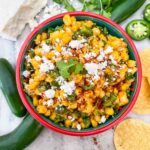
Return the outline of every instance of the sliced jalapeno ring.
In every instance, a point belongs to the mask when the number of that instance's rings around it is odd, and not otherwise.
[[[144,10],[144,19],[150,22],[150,4],[146,5],[146,6]]]
[[[140,41],[144,39],[149,37],[150,33],[150,27],[149,23],[144,20],[134,20],[130,22],[129,22],[126,28],[126,30],[128,34],[131,38],[135,40]]]

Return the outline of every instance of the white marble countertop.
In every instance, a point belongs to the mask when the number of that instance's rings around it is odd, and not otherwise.
[[[45,128],[37,139],[30,145],[25,149],[28,150],[45,150],[49,149],[54,150],[84,150],[115,150],[115,148],[113,142],[113,134],[114,130],[112,129],[100,134],[86,137],[74,137],[60,134],[52,131]],[[10,132],[18,126],[22,120],[22,119],[15,117],[11,112],[1,91],[0,92],[0,135],[2,135]],[[18,53],[18,50],[21,44],[25,38],[26,36],[30,31],[28,27],[26,27],[22,34],[18,39],[17,42],[14,42],[0,38],[0,58],[7,58],[15,68],[15,65]],[[143,10],[146,3],[150,2],[150,0],[147,0],[147,1],[143,7],[134,14],[134,15],[120,25],[124,28],[126,25],[130,20],[142,18],[141,14]],[[142,50],[142,49],[150,47],[150,40],[148,39],[141,42],[135,42],[136,45],[138,50]],[[138,118],[150,123],[150,115],[141,115],[141,116],[131,113],[129,113],[127,117],[129,117]]]

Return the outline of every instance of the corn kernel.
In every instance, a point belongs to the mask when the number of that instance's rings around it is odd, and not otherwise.
[[[66,121],[65,119],[65,125],[66,127],[70,127],[72,124],[71,120],[67,119]]]
[[[97,28],[93,28],[92,30],[94,35],[99,35],[100,34],[100,30]]]
[[[127,97],[127,96],[126,92],[122,92],[124,91],[120,92],[119,93],[119,98],[120,102],[119,105],[122,106],[126,105],[129,101]]]
[[[95,121],[92,117],[91,122],[91,123],[93,127],[97,127],[98,125],[97,121]]]
[[[46,40],[48,38],[47,33],[43,32],[42,33],[41,37],[42,41]]]
[[[56,118],[56,114],[57,113],[53,112],[50,117],[51,120],[54,120]]]
[[[41,42],[41,37],[42,39],[41,34],[39,34],[36,36],[35,43],[37,45],[39,45]]]
[[[128,60],[127,64],[129,68],[130,66],[131,68],[136,66],[136,62],[133,60]]]
[[[63,17],[63,21],[66,26],[70,26],[72,21],[71,22],[71,18],[70,15],[67,14]]]
[[[110,116],[114,115],[114,111],[113,108],[107,107],[105,109],[105,114],[108,115],[112,115]]]
[[[50,116],[51,112],[50,110],[47,110],[45,114],[43,115],[47,116]]]
[[[37,111],[41,114],[45,114],[47,110],[46,106],[40,105],[37,106]]]
[[[34,106],[38,106],[38,101],[37,96],[33,96],[33,104]]]
[[[101,119],[102,118],[98,115],[94,116],[95,121],[97,121],[99,123]]]

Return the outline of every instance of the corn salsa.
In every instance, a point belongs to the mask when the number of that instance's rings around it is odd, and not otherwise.
[[[106,27],[97,26],[92,20],[77,21],[74,16],[64,15],[63,20],[64,24],[47,30],[37,35],[34,42],[34,46],[28,50],[25,59],[24,67],[25,69],[22,74],[23,78],[22,82],[26,93],[32,98],[32,101],[38,113],[47,117],[55,123],[68,128],[75,128],[78,130],[84,129],[90,127],[96,127],[100,124],[104,123],[107,119],[116,114],[126,105],[129,103],[129,98],[132,84],[135,79],[135,73],[137,70],[135,61],[129,58],[127,44],[120,38],[110,35]]]

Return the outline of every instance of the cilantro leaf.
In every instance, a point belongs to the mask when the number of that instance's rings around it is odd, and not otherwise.
[[[79,63],[78,63],[76,66],[74,73],[77,74],[78,74],[83,71],[83,64]]]
[[[65,62],[61,60],[57,62],[56,65],[58,68],[59,69],[67,67],[67,63],[65,63]]]
[[[70,74],[67,69],[63,69],[65,70],[60,70],[60,75],[66,79],[70,77]]]
[[[69,11],[75,11],[75,9],[72,4],[69,4],[71,3],[67,0],[54,0],[55,3],[56,1],[56,3],[64,5],[65,9],[67,9]]]
[[[67,62],[69,63],[67,63],[63,61],[62,60],[57,62],[56,65],[58,69],[61,76],[65,78],[69,78],[71,73],[74,72],[76,74],[77,74],[83,71],[83,64],[79,63],[76,59],[71,59]]]
[[[109,18],[111,17],[111,13],[104,10],[103,10],[101,14],[106,17]]]
[[[65,62],[61,60],[62,61],[58,61],[56,64],[57,68],[58,67],[60,75],[65,78],[67,78],[71,75],[70,74],[68,71],[68,67],[66,66],[68,66],[66,62],[65,64]]]

